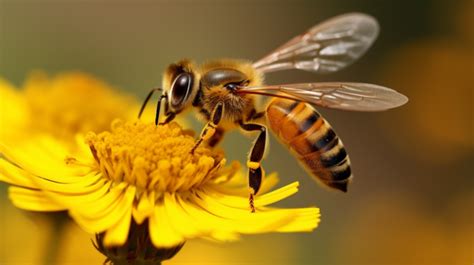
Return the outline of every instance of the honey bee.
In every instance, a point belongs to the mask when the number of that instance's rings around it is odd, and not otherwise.
[[[316,109],[315,106],[352,111],[381,111],[401,106],[408,101],[407,97],[391,89],[373,84],[344,82],[305,83],[270,85],[263,85],[263,74],[284,70],[296,69],[322,73],[335,72],[347,66],[363,55],[375,40],[379,30],[376,20],[368,15],[357,13],[351,13],[335,17],[313,27],[304,33],[295,37],[255,63],[240,60],[224,59],[207,62],[199,66],[186,59],[168,66],[164,74],[161,88],[153,89],[145,100],[140,111],[139,117],[154,91],[161,91],[162,95],[158,101],[155,124],[165,124],[171,121],[182,111],[196,107],[206,123],[191,153],[205,140],[211,147],[217,145],[227,130],[239,128],[245,131],[255,131],[259,133],[254,143],[247,162],[250,192],[249,201],[251,212],[256,211],[252,200],[258,192],[264,173],[261,163],[266,147],[268,126],[278,139],[289,148],[314,179],[331,188],[346,192],[352,177],[349,157],[341,141],[329,124]],[[261,95],[271,97],[263,110],[258,108],[258,100]],[[164,104],[164,121],[159,123],[161,104]]]

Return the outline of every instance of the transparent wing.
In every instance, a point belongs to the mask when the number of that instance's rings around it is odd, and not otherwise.
[[[322,73],[327,73],[337,71],[347,66],[362,56],[374,41],[378,34],[379,29],[377,21],[370,16],[359,13],[350,13],[332,18],[311,28],[305,33],[295,37],[252,65],[264,73],[290,69],[297,69]]]
[[[329,108],[354,111],[381,111],[397,107],[402,105],[409,101],[407,97],[392,89],[377,85],[364,83],[326,82],[322,83],[307,83],[263,86],[255,87],[239,87],[237,93],[250,94],[255,94],[285,98],[301,101],[320,106]]]

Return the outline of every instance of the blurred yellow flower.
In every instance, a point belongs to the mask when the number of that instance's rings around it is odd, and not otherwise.
[[[433,163],[437,165],[443,165],[455,163],[469,157],[474,149],[473,113],[472,108],[473,103],[472,88],[474,81],[473,69],[474,55],[473,49],[474,31],[473,17],[474,1],[459,1],[458,9],[449,17],[436,17],[439,23],[457,28],[456,34],[435,36],[428,38],[421,38],[400,46],[387,58],[385,63],[386,67],[380,69],[381,82],[393,88],[401,89],[409,96],[412,103],[396,112],[390,112],[380,122],[387,127],[386,131],[391,143],[395,143],[405,155],[412,156],[426,163]],[[432,178],[428,173],[425,177]]]
[[[49,78],[44,72],[36,71],[29,76],[20,90],[10,83],[0,77],[0,142],[12,144],[30,138],[35,135],[48,134],[72,149],[76,148],[75,134],[91,131],[99,132],[107,129],[114,118],[135,119],[139,109],[139,103],[131,96],[118,92],[113,87],[87,74],[79,72],[65,72]],[[48,229],[47,240],[61,240],[62,227],[66,225],[66,219],[61,219],[61,214],[44,216],[29,213],[29,215],[41,219],[50,226],[57,225],[56,230]],[[50,246],[46,243],[48,247],[42,248],[45,256],[38,259],[54,259],[58,254],[54,246]],[[13,251],[6,251],[4,255],[0,255],[0,263],[10,259],[18,261]],[[151,112],[145,112],[145,116],[151,120]],[[57,223],[60,218],[62,223]],[[18,260],[24,260],[25,256]]]
[[[319,220],[319,208],[283,209],[267,207],[297,192],[298,183],[296,182],[279,189],[266,193],[276,182],[276,175],[271,175],[263,183],[262,194],[255,199],[256,213],[250,213],[246,181],[238,173],[238,163],[234,163],[229,167],[224,167],[225,161],[222,154],[200,146],[193,155],[189,151],[194,146],[195,139],[187,134],[175,123],[163,126],[134,122],[114,121],[111,132],[89,133],[83,143],[79,141],[77,150],[71,155],[63,143],[44,135],[35,137],[29,141],[1,144],[0,150],[6,158],[0,160],[0,180],[15,185],[9,188],[9,197],[18,208],[36,211],[49,211],[68,210],[69,214],[82,228],[91,233],[105,233],[103,240],[105,246],[119,246],[126,242],[131,222],[142,224],[147,220],[151,241],[155,247],[171,247],[182,244],[186,239],[203,238],[221,241],[237,240],[240,234],[253,234],[271,232],[287,232],[310,231],[317,227]]]
[[[35,133],[46,133],[63,140],[74,142],[74,134],[79,133],[85,133],[89,131],[99,132],[107,129],[111,121],[116,118],[127,119],[135,119],[138,112],[139,106],[133,97],[119,93],[111,86],[87,74],[79,72],[70,72],[59,74],[50,79],[45,73],[37,71],[31,74],[23,86],[22,90],[17,89],[5,80],[0,78],[0,96],[1,100],[0,111],[0,140],[5,141],[27,137]]]
[[[25,124],[29,118],[29,114],[27,110],[27,105],[23,97],[16,90],[12,84],[1,78],[0,79],[0,139],[2,140],[6,138],[14,136],[16,132],[17,133],[22,131],[26,128]]]

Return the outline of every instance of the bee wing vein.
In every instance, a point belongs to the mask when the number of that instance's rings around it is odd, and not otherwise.
[[[356,111],[379,111],[397,107],[404,104],[408,101],[407,97],[391,89],[381,86],[371,84],[361,83],[325,82],[327,83],[306,83],[262,86],[256,87],[240,87],[238,93],[251,93],[279,97],[291,98],[312,104],[329,108]]]
[[[378,25],[375,19],[365,14],[352,13],[350,14],[342,15],[326,21],[311,28],[305,33],[295,37],[268,55],[253,64],[253,66],[263,72],[268,72],[292,69],[296,69],[324,73],[337,71],[347,66],[357,59],[368,49],[375,39],[378,34]]]

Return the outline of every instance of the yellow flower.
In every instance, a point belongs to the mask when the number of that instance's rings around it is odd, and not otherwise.
[[[69,154],[64,144],[44,135],[35,137],[29,142],[20,142],[0,145],[0,151],[6,158],[0,160],[0,180],[12,184],[9,190],[9,197],[18,208],[35,211],[50,211],[67,210],[72,218],[84,229],[91,233],[104,233],[103,244],[107,246],[119,246],[126,242],[132,221],[140,225],[147,222],[151,241],[156,248],[174,247],[191,238],[204,238],[220,241],[237,240],[241,234],[254,234],[270,232],[296,232],[313,230],[319,222],[319,208],[278,209],[268,206],[297,192],[298,182],[267,193],[277,180],[275,175],[271,175],[263,182],[261,195],[255,198],[256,213],[250,213],[247,183],[238,170],[238,162],[226,167],[223,154],[202,146],[193,154],[189,153],[195,142],[194,138],[181,129],[176,123],[160,126],[138,122],[127,122],[115,121],[110,132],[89,133],[74,154]]]
[[[52,78],[48,78],[43,72],[34,72],[27,79],[22,90],[15,89],[13,85],[0,78],[0,96],[1,100],[0,111],[0,140],[5,141],[29,137],[33,134],[46,133],[63,140],[74,142],[74,134],[79,133],[85,133],[89,131],[100,132],[106,130],[115,118],[128,119],[136,118],[139,108],[138,104],[133,97],[118,93],[109,85],[87,74],[76,72],[71,72],[59,74]]]
[[[74,150],[76,146],[75,135],[82,132],[93,131],[99,132],[107,129],[114,118],[135,119],[139,109],[139,105],[133,97],[114,91],[113,87],[87,74],[79,72],[68,72],[49,77],[45,73],[37,71],[29,76],[20,90],[0,77],[0,142],[11,143],[16,143],[40,134],[48,134],[63,142],[69,149]],[[62,228],[68,220],[61,218],[61,213],[49,215],[44,218],[52,225],[56,225],[56,231],[49,229],[49,240],[60,240]],[[57,254],[54,244],[46,244],[45,254],[54,259]],[[145,112],[144,118],[151,120],[152,111]],[[43,218],[43,216],[29,214],[35,217]]]

